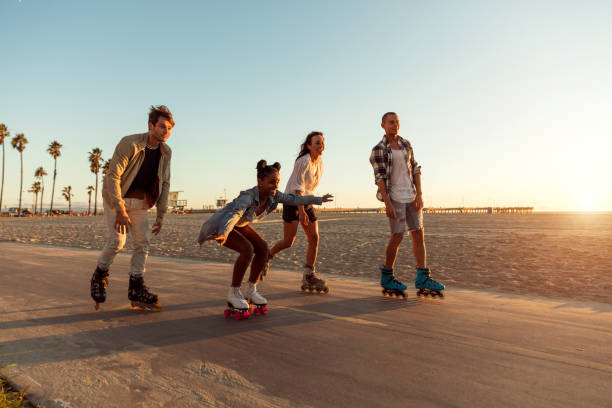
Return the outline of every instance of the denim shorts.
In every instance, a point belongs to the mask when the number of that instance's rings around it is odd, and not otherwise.
[[[415,201],[408,203],[399,203],[392,200],[391,201],[396,213],[396,218],[394,219],[389,218],[391,232],[392,234],[401,233],[408,231],[416,231],[423,228],[423,223],[422,210],[416,210]]]

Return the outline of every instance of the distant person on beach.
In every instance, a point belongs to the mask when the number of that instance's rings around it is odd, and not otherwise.
[[[124,246],[128,231],[132,236],[134,249],[131,262],[128,297],[133,307],[161,310],[157,295],[150,292],[144,284],[143,276],[148,252],[149,241],[147,235],[149,225],[147,220],[148,210],[155,205],[157,209],[157,216],[151,230],[152,234],[158,234],[162,227],[164,216],[167,210],[170,181],[170,170],[171,150],[166,143],[174,126],[173,116],[166,106],[161,105],[150,109],[148,120],[148,132],[124,137],[118,144],[110,161],[109,170],[104,178],[102,191],[105,220],[108,228],[108,233],[105,246],[98,260],[96,269],[91,279],[91,296],[96,302],[96,309],[105,301],[108,282],[109,269],[116,255]]]
[[[229,308],[225,312],[226,317],[233,315],[238,319],[249,317],[249,303],[255,307],[255,314],[267,312],[267,299],[258,293],[256,286],[268,257],[269,252],[267,243],[255,230],[250,224],[260,221],[277,208],[278,203],[299,206],[315,204],[320,205],[333,199],[329,193],[321,197],[306,195],[285,194],[278,191],[280,164],[267,165],[266,160],[260,160],[257,164],[257,186],[241,192],[239,196],[216,213],[203,224],[198,239],[200,245],[206,241],[215,240],[221,245],[240,253],[234,264],[232,280],[227,299]],[[247,268],[251,264],[247,293],[242,294],[240,287]]]
[[[383,138],[372,150],[370,157],[370,162],[374,169],[375,183],[378,187],[377,196],[378,200],[384,202],[387,216],[390,223],[391,236],[386,249],[386,258],[385,263],[381,270],[381,285],[385,294],[405,296],[406,285],[395,279],[393,269],[399,247],[407,230],[412,235],[413,250],[417,266],[417,271],[415,281],[415,288],[419,289],[419,294],[443,295],[444,285],[431,279],[431,274],[426,264],[426,252],[422,213],[423,205],[421,178],[421,167],[414,158],[414,154],[411,144],[405,139],[398,135],[400,124],[398,115],[393,112],[388,112],[383,115],[381,126],[385,131]]]
[[[302,290],[307,290],[327,293],[329,290],[325,280],[318,277],[315,271],[315,264],[317,256],[319,237],[318,223],[316,213],[312,205],[298,206],[284,204],[282,215],[284,231],[284,238],[277,242],[271,250],[261,278],[267,273],[270,262],[278,252],[291,247],[295,241],[298,228],[298,221],[302,226],[308,241],[306,256],[306,261],[303,267]],[[322,133],[314,131],[309,133],[302,144],[291,175],[285,189],[285,194],[312,195],[318,185],[323,173],[323,164],[321,157],[324,150],[324,138]]]

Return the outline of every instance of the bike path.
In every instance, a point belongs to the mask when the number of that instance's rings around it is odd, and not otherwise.
[[[232,265],[150,256],[144,282],[161,297],[162,313],[132,311],[126,298],[130,254],[119,254],[112,268],[107,302],[97,312],[89,295],[89,281],[99,251],[6,243],[0,243],[0,364],[1,370],[19,389],[26,389],[32,401],[47,407],[199,407],[203,406],[270,407],[300,406],[327,407],[421,406],[425,407],[612,406],[612,305],[559,300],[448,288],[445,300],[417,298],[411,289],[406,300],[382,297],[377,282],[341,276],[329,277],[330,294],[326,296],[299,292],[300,273],[273,269],[259,289],[269,300],[270,313],[240,321],[223,318]]]

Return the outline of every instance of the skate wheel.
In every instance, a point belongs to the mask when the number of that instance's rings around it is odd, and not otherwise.
[[[329,289],[330,288],[326,287],[323,289],[323,293],[327,294],[328,292],[329,294]]]
[[[249,310],[251,312],[253,312],[255,310],[255,306],[254,305],[250,305]]]
[[[267,306],[263,306],[261,310],[262,310],[262,314],[263,314],[267,313],[268,309]]]
[[[250,317],[250,314],[248,310],[246,312],[245,310],[242,314],[243,318],[246,319]]]
[[[96,311],[99,310],[100,307],[99,303],[96,302],[95,306],[94,306]]]
[[[234,316],[235,320],[241,320],[242,318],[242,313],[235,313]]]
[[[303,285],[301,287],[302,292],[303,290],[304,292],[307,288],[307,286]]]
[[[440,298],[443,298],[444,296],[444,295],[441,291],[439,294]]]
[[[261,314],[261,309],[259,308],[255,308],[253,312],[255,316],[257,316]]]
[[[310,293],[312,293],[314,289],[311,287],[308,288],[308,289]]]
[[[224,317],[227,318],[231,316],[231,311],[229,309],[225,309],[227,310],[224,310]]]

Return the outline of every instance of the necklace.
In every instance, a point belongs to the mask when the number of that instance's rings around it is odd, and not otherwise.
[[[155,150],[159,148],[159,144],[155,147],[150,146],[147,142],[146,147],[151,150]]]

